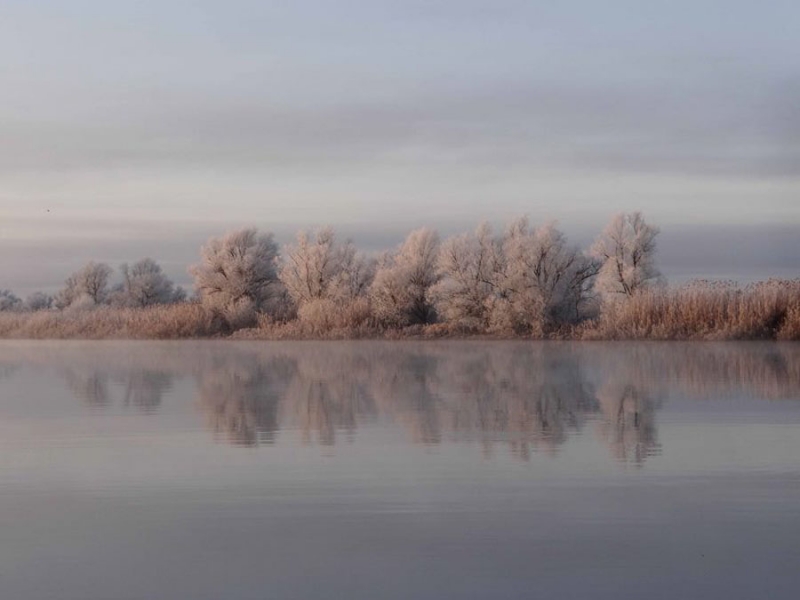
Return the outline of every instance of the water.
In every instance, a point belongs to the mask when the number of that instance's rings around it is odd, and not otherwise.
[[[0,599],[224,599],[665,598],[797,598],[800,588],[800,344],[663,344],[455,343],[2,342],[0,356]]]

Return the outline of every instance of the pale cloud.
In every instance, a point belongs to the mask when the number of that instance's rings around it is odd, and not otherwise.
[[[0,7],[0,72],[4,94],[0,112],[0,286],[27,286],[30,269],[15,262],[64,262],[67,247],[78,257],[131,261],[160,247],[174,275],[183,270],[204,236],[237,225],[255,225],[288,235],[294,227],[331,223],[376,248],[395,243],[410,229],[427,224],[447,231],[469,228],[485,217],[498,224],[525,212],[536,222],[557,218],[568,231],[597,231],[614,211],[640,209],[664,229],[664,253],[672,246],[666,232],[694,224],[717,231],[762,231],[772,226],[800,233],[800,43],[792,26],[800,17],[797,3],[778,1],[766,8],[742,1],[681,1],[665,4],[448,0],[398,2],[357,0],[281,3],[235,0],[224,4],[186,0],[129,2],[12,0]],[[800,255],[783,236],[774,253],[776,266]],[[715,272],[734,272],[750,258],[728,254],[730,265],[716,264]],[[56,281],[56,266],[34,285]],[[168,233],[181,233],[180,246]]]

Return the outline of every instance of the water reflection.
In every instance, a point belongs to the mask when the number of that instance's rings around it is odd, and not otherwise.
[[[134,406],[145,412],[155,411],[161,405],[164,395],[171,390],[173,378],[170,374],[158,371],[138,370],[128,374],[123,378],[125,390],[123,402],[125,406]]]
[[[378,413],[371,384],[372,362],[366,353],[338,352],[323,348],[307,351],[294,358],[295,369],[284,398],[288,422],[299,429],[304,442],[310,443],[315,441],[323,445],[333,445],[337,440],[337,431],[352,441],[359,423],[375,417]]]
[[[67,386],[75,396],[88,405],[94,407],[101,407],[106,406],[110,403],[109,376],[105,371],[88,369],[84,370],[68,368],[63,370],[63,375]]]
[[[197,372],[198,405],[206,415],[210,428],[217,434],[224,434],[231,443],[245,445],[272,444],[279,429],[279,406],[286,393],[286,388],[295,367],[294,361],[281,356],[260,359],[254,354],[236,354],[232,356],[221,354]]]
[[[6,379],[12,375],[16,370],[18,366],[11,364],[0,364],[0,380]]]
[[[640,465],[649,457],[659,453],[660,449],[657,439],[657,429],[655,421],[656,410],[661,406],[661,399],[653,397],[644,387],[637,386],[629,382],[615,381],[603,386],[598,392],[598,399],[603,415],[599,428],[601,436],[605,441],[614,457],[621,461],[630,462]]]
[[[133,368],[108,370],[103,368],[87,366],[83,367],[69,367],[60,369],[68,389],[85,404],[93,408],[100,408],[112,405],[118,395],[123,406],[132,406],[144,412],[154,412],[161,405],[163,397],[172,387],[174,376],[169,372]]]
[[[359,430],[374,424],[402,428],[412,442],[431,445],[460,441],[480,443],[487,455],[502,447],[526,461],[534,451],[554,454],[590,423],[616,460],[639,465],[661,451],[656,415],[668,396],[797,398],[800,388],[800,347],[789,344],[590,344],[475,342],[431,343],[372,342],[332,343],[277,343],[273,344],[209,342],[196,344],[125,343],[74,347],[56,344],[0,348],[0,373],[10,374],[22,366],[57,371],[72,394],[88,406],[104,410],[111,405],[155,414],[178,380],[187,380],[195,391],[195,405],[217,437],[241,446],[273,445],[280,431],[296,433],[303,443],[327,445],[356,440]]]

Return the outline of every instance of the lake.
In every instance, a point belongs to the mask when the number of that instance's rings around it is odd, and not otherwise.
[[[800,595],[800,343],[334,342],[5,342],[0,350],[0,599],[379,599],[657,598],[794,599]]]

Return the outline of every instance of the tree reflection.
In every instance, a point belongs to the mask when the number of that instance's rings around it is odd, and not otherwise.
[[[279,427],[278,410],[285,393],[286,382],[295,368],[293,360],[282,357],[276,357],[262,363],[253,355],[234,355],[216,361],[202,369],[198,376],[198,402],[208,418],[209,425],[216,434],[223,434],[234,444],[249,446],[273,443]]]
[[[172,376],[163,372],[142,370],[129,373],[125,378],[124,406],[132,405],[146,412],[155,411],[161,404],[164,394],[172,388]]]
[[[380,410],[389,418],[404,425],[415,443],[430,444],[439,444],[442,438],[441,405],[443,401],[437,390],[442,388],[441,382],[437,381],[441,366],[436,355],[412,352],[384,347],[381,352],[375,353],[374,368],[370,370],[369,385],[373,391]]]
[[[270,441],[279,427],[298,430],[303,443],[335,444],[341,434],[351,440],[365,423],[382,420],[403,424],[415,443],[440,444],[444,439],[480,441],[488,454],[497,443],[506,444],[517,457],[528,459],[532,451],[540,449],[552,454],[599,409],[593,386],[580,362],[567,351],[526,347],[470,349],[374,344],[362,346],[320,346],[268,356],[244,355],[203,368],[198,376],[200,401],[214,432],[226,432],[232,442],[247,445]]]
[[[8,378],[17,370],[17,366],[12,364],[4,364],[0,363],[0,380]]]
[[[145,412],[154,412],[161,404],[164,394],[171,389],[173,376],[167,372],[134,368],[114,371],[108,369],[76,368],[63,368],[62,373],[69,389],[81,401],[94,408],[105,408],[121,400],[123,407],[133,406]]]
[[[630,383],[613,382],[606,385],[597,393],[604,418],[600,425],[601,436],[605,439],[614,457],[623,462],[631,462],[637,465],[642,465],[648,457],[658,454],[661,449],[657,439],[657,430],[654,415],[661,404],[660,400],[652,397],[643,388]]]
[[[61,375],[74,396],[90,407],[129,406],[148,412],[156,412],[176,377],[192,378],[196,383],[197,405],[206,416],[210,429],[236,445],[272,444],[279,429],[297,431],[301,442],[328,446],[354,438],[370,425],[400,426],[414,443],[433,445],[456,442],[477,442],[488,455],[502,447],[524,461],[536,453],[555,454],[589,423],[596,423],[596,431],[615,459],[640,466],[661,451],[656,416],[663,403],[672,395],[695,400],[750,396],[762,400],[797,400],[800,387],[800,346],[788,344],[654,344],[455,342],[365,342],[249,344],[82,345],[77,353],[72,346],[0,347],[0,375],[21,368],[51,368]]]
[[[64,375],[67,385],[74,395],[91,407],[104,407],[110,404],[110,398],[109,383],[110,377],[108,373],[95,370],[88,370],[66,369]]]
[[[312,351],[305,352],[296,360],[297,365],[285,394],[288,420],[300,430],[304,444],[315,441],[323,445],[332,445],[336,442],[337,431],[352,439],[361,420],[373,418],[376,414],[376,406],[369,387],[370,359],[368,355],[340,350],[336,352]]]
[[[437,378],[446,387],[456,384],[454,402],[448,403],[450,424],[454,431],[465,433],[477,432],[488,451],[497,440],[507,440],[513,453],[526,460],[534,449],[553,453],[565,442],[570,432],[580,430],[588,415],[598,411],[592,384],[588,380],[581,361],[566,353],[558,346],[511,345],[497,350],[488,349],[476,355],[459,360],[440,361],[445,372]]]

